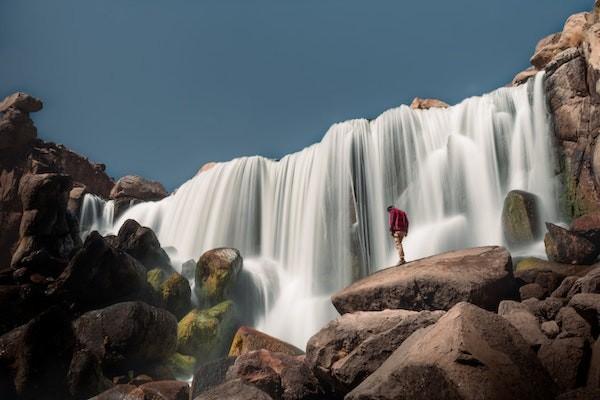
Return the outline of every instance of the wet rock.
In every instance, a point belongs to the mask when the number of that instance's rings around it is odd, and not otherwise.
[[[405,398],[414,400],[435,398],[458,399],[477,399],[500,400],[512,398],[535,399],[552,399],[556,393],[556,386],[530,347],[512,325],[502,317],[467,303],[458,303],[435,324],[423,329],[412,335],[386,360],[384,364],[344,398],[348,400],[376,398],[380,400]]]
[[[246,383],[239,379],[233,379],[202,393],[193,399],[196,400],[246,400],[250,399],[255,400],[273,400],[273,398],[266,393],[252,385]]]
[[[142,369],[149,364],[166,360],[175,353],[177,341],[177,322],[173,315],[161,309],[156,308],[141,302],[127,302],[116,304],[103,309],[87,312],[75,321],[74,326],[79,343],[84,347],[101,359],[105,371],[110,370],[115,375],[132,370]]]
[[[513,190],[506,195],[502,212],[502,224],[504,237],[509,246],[525,246],[539,239],[541,234],[540,229],[540,223],[538,209],[538,200],[537,196],[528,192],[517,190]]]
[[[188,377],[193,375],[196,362],[195,358],[191,356],[187,356],[179,353],[174,353],[167,362],[167,366],[175,377]]]
[[[331,322],[312,337],[307,344],[306,362],[330,393],[343,394],[347,393],[378,368],[397,347],[414,332],[435,323],[444,313],[440,311],[426,311],[418,312],[402,310],[385,310],[374,312],[360,312],[345,314]]]
[[[196,370],[194,374],[191,391],[191,398],[194,399],[200,394],[226,382],[228,369],[234,364],[236,357],[226,357],[201,364]]]
[[[513,79],[511,83],[512,86],[517,86],[521,85],[525,83],[531,78],[535,76],[539,71],[534,67],[530,67],[518,73]]]
[[[202,310],[196,309],[192,310],[179,322],[177,330],[177,348],[179,353],[192,356],[199,360],[208,361],[216,359],[227,355],[232,339],[239,325],[237,311],[233,302],[229,301],[225,301],[209,309]]]
[[[592,335],[597,338],[600,331],[600,294],[592,293],[581,293],[573,296],[569,302],[569,306],[574,308],[577,312],[580,315],[589,323],[592,329]]]
[[[232,342],[229,352],[229,356],[234,356],[236,357],[249,352],[262,349],[274,352],[282,353],[294,356],[305,354],[303,351],[292,345],[281,340],[247,326],[242,326],[237,331]]]
[[[231,297],[231,290],[238,278],[242,269],[243,260],[238,250],[231,248],[219,248],[205,252],[198,261],[195,273],[195,289],[198,300],[201,307],[211,307]]]
[[[503,247],[481,247],[446,253],[408,263],[400,267],[392,267],[373,274],[332,295],[332,303],[341,314],[358,311],[379,311],[385,309],[434,310],[438,309],[446,310],[461,301],[468,301],[487,309],[496,310],[501,300],[516,297],[516,290],[512,273],[512,263],[510,255]]]
[[[172,313],[179,319],[186,315],[192,309],[191,300],[191,289],[188,281],[183,276],[174,271],[169,277],[164,270],[156,268],[147,273],[148,282],[153,288],[162,301],[163,306]]]
[[[560,328],[556,322],[554,321],[547,321],[541,324],[541,329],[542,331],[548,338],[553,339],[560,333]]]
[[[586,360],[584,356],[586,352],[586,339],[579,337],[572,337],[568,338],[559,338],[547,344],[542,345],[538,353],[538,357],[543,365],[553,378],[559,388],[560,392],[564,392],[577,387],[581,386],[586,383],[581,381],[581,377],[585,378]]]
[[[521,300],[526,300],[530,298],[544,299],[546,295],[546,291],[538,283],[532,283],[522,286],[519,290]]]
[[[306,365],[296,357],[281,353],[276,353],[265,350],[258,350],[238,356],[231,370],[231,374],[239,378],[246,383],[254,385],[274,398],[285,400],[316,400],[322,398],[323,392],[317,379]]]
[[[143,201],[158,201],[169,195],[161,183],[155,181],[151,181],[139,176],[130,175],[120,178],[116,183],[110,193],[110,198],[115,200],[122,199],[135,199]]]
[[[448,108],[449,106],[448,104],[440,100],[436,99],[424,99],[417,97],[413,99],[413,100],[410,106],[411,109],[416,109],[425,110],[433,108]]]
[[[561,263],[570,264],[592,264],[598,256],[599,250],[593,243],[583,237],[578,236],[565,229],[551,223],[547,223],[548,232],[544,239],[547,255],[550,260]]]
[[[126,252],[139,261],[149,270],[156,268],[161,268],[173,272],[168,255],[161,247],[158,239],[153,231],[149,228],[143,227],[134,220],[128,219],[120,228],[118,234],[118,248]]]

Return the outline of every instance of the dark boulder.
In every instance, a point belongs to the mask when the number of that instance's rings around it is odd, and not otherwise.
[[[513,190],[506,195],[502,212],[502,225],[505,239],[509,246],[522,246],[527,245],[537,240],[541,236],[539,215],[538,208],[538,199],[536,195],[520,190]]]
[[[574,308],[577,312],[580,315],[590,324],[592,331],[592,335],[597,338],[600,333],[600,294],[596,293],[580,293],[573,296],[569,302],[569,306]]]
[[[571,307],[563,307],[556,316],[556,321],[561,329],[561,332],[558,338],[579,337],[588,340],[592,339],[590,324],[583,318],[579,315],[575,309]]]
[[[28,321],[48,307],[48,300],[44,293],[44,287],[32,284],[23,284],[19,285],[0,285],[0,335],[28,322]]]
[[[205,252],[198,261],[195,273],[195,290],[199,303],[201,307],[211,307],[231,297],[231,291],[239,276],[243,265],[243,260],[241,254],[237,249],[229,248],[219,248]]]
[[[481,247],[446,253],[408,263],[399,267],[392,267],[375,273],[334,294],[332,298],[333,304],[341,314],[358,311],[379,311],[385,309],[434,310],[447,310],[459,302],[467,301],[490,310],[495,310],[502,299],[516,298],[516,287],[512,272],[512,261],[509,253],[503,247]]]
[[[168,195],[168,194],[164,187],[161,183],[155,181],[151,181],[139,176],[130,175],[120,178],[115,184],[110,193],[110,198],[115,200],[122,199],[134,199],[144,201],[157,201],[162,199]]]
[[[593,269],[593,266],[581,265],[563,264],[531,257],[522,260],[517,263],[514,273],[515,278],[524,284],[530,284],[535,283],[541,286],[544,290],[544,296],[549,295],[559,287],[564,279],[569,276],[583,276]]]
[[[558,226],[550,223],[546,223],[548,231],[544,240],[548,258],[553,261],[566,264],[592,264],[596,259],[600,251],[600,249],[587,239]]]
[[[186,382],[171,380],[167,380],[165,381],[155,381],[146,383],[139,386],[135,393],[130,394],[129,396],[141,400],[189,400],[190,393],[189,386]]]
[[[94,397],[90,398],[90,400],[135,400],[128,398],[129,394],[136,390],[136,386],[128,384],[117,384],[116,386],[101,393]]]
[[[414,333],[371,375],[345,397],[346,400],[365,399],[411,399],[415,400],[436,398],[453,399],[485,399],[489,400],[520,399],[552,399],[556,394],[556,386],[530,347],[512,325],[500,316],[467,303],[458,303],[435,324]]]
[[[523,286],[519,289],[520,296],[521,300],[526,300],[530,298],[543,299],[547,296],[547,291],[540,285],[536,283],[531,283]]]
[[[576,280],[568,292],[566,297],[570,299],[572,297],[577,294],[582,293],[600,293],[600,267],[596,267],[589,272],[584,276]]]
[[[570,337],[568,338],[559,338],[541,346],[538,352],[538,356],[542,364],[554,379],[561,393],[585,385],[587,366],[589,361],[586,355],[589,351],[586,340],[581,337]]]
[[[596,388],[582,388],[564,393],[558,396],[555,400],[597,400],[600,396],[600,389]]]
[[[573,220],[570,226],[570,230],[576,234],[584,237],[589,240],[597,246],[600,246],[600,212],[592,212],[579,217]]]
[[[191,398],[194,399],[200,394],[224,383],[227,379],[227,371],[234,363],[237,357],[225,357],[200,364],[194,373],[191,390]]]
[[[147,270],[151,270],[155,268],[161,268],[170,272],[173,271],[167,254],[162,248],[158,239],[153,231],[149,228],[143,227],[135,221],[130,219],[125,222],[118,231],[118,248],[126,252],[139,261],[145,266]]]
[[[193,400],[274,400],[274,399],[266,393],[252,385],[246,383],[240,379],[234,379],[225,382],[220,385],[210,389],[193,398]]]
[[[148,282],[161,300],[164,307],[172,313],[179,319],[183,318],[192,308],[191,299],[191,290],[189,281],[180,274],[176,272],[169,274],[164,269],[157,268],[147,272]]]
[[[330,323],[309,339],[307,346],[306,362],[325,387],[328,392],[340,396],[350,391],[378,368],[396,349],[407,338],[418,329],[423,328],[435,323],[445,313],[441,311],[426,311],[418,312],[402,310],[386,310],[374,312],[360,312],[345,314]]]

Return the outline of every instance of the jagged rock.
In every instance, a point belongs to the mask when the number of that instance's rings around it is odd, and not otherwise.
[[[15,329],[0,337],[0,393],[8,398],[31,399],[61,399],[70,398],[67,377],[74,346],[74,336],[69,317],[66,313],[58,308],[54,307],[36,317],[27,324]]]
[[[375,371],[400,344],[414,332],[435,323],[443,315],[442,311],[426,311],[418,312],[402,310],[385,310],[373,312],[360,312],[345,314],[331,322],[312,337],[307,344],[306,362],[324,385],[328,392],[342,395],[350,391],[370,374]]]
[[[600,267],[596,266],[585,275],[575,281],[568,292],[566,297],[570,299],[570,298],[579,293],[600,293]]]
[[[539,300],[533,298],[525,300],[522,304],[542,322],[554,320],[561,308],[566,304],[564,299],[550,297],[543,300]]]
[[[258,350],[241,355],[236,360],[231,370],[231,374],[245,382],[254,385],[274,398],[285,400],[317,400],[322,398],[323,392],[317,379],[303,362],[296,357],[282,353],[270,352],[266,350]]]
[[[534,55],[530,60],[532,65],[539,69],[543,68],[559,53],[569,48],[577,47],[582,43],[584,32],[584,27],[586,24],[586,17],[588,13],[580,13],[572,16],[567,20],[560,35],[552,35],[544,39],[539,44]]]
[[[424,99],[417,97],[413,99],[413,100],[410,106],[411,109],[418,109],[425,110],[433,108],[448,108],[449,106],[448,104],[440,100],[436,99]]]
[[[541,324],[541,329],[544,334],[550,339],[553,339],[557,337],[560,332],[560,328],[556,322],[554,321],[547,321]]]
[[[547,255],[550,260],[561,263],[570,264],[592,264],[596,259],[600,251],[593,243],[583,237],[578,236],[561,227],[550,223],[546,223],[548,231],[544,239]]]
[[[346,396],[345,400],[372,399],[430,399],[434,398],[461,399],[550,399],[556,395],[556,386],[530,347],[512,325],[502,317],[467,303],[458,303],[435,324],[413,334],[372,374]]]
[[[578,235],[582,236],[589,240],[596,245],[600,245],[600,212],[593,212],[584,215],[573,220],[570,226],[570,230],[574,233]],[[600,175],[600,170],[599,173],[595,173],[596,177]],[[600,146],[595,146],[599,148]]]
[[[538,200],[537,196],[531,193],[519,190],[513,190],[506,195],[502,212],[502,224],[505,241],[511,246],[524,246],[530,244],[540,238],[540,224],[538,208]]]
[[[111,388],[114,385],[103,375],[102,366],[102,360],[94,353],[86,349],[79,349],[73,355],[67,376],[68,385],[70,394],[75,398],[80,399],[87,399],[105,391]]]
[[[78,342],[101,360],[104,370],[114,371],[114,375],[132,370],[141,369],[152,363],[166,360],[175,353],[177,342],[177,322],[173,315],[164,310],[156,308],[141,302],[126,302],[113,305],[103,309],[91,311],[84,314],[74,322],[74,326]]]
[[[512,86],[517,86],[521,85],[525,83],[531,78],[535,76],[539,71],[534,67],[530,67],[518,73],[513,79],[511,83]]]
[[[228,369],[234,364],[236,357],[226,357],[201,364],[196,370],[194,374],[191,390],[191,399],[195,399],[200,394],[226,382]]]
[[[573,296],[568,305],[574,308],[577,312],[580,315],[589,323],[592,329],[592,336],[597,337],[600,332],[600,294],[594,293],[581,293]]]
[[[584,356],[586,352],[586,339],[579,337],[571,337],[569,338],[559,338],[541,346],[538,352],[538,357],[543,365],[553,378],[559,388],[560,392],[564,392],[576,388],[586,383],[581,381],[581,377],[585,378],[586,361]]]
[[[254,386],[246,383],[239,379],[233,379],[202,393],[193,399],[196,400],[250,400],[248,399],[257,400],[275,400],[270,396]]]
[[[157,201],[166,197],[168,193],[160,182],[151,181],[139,176],[130,175],[120,178],[115,184],[110,193],[110,198],[114,200],[123,199],[134,199],[144,201]]]
[[[177,330],[178,350],[179,353],[192,356],[205,362],[225,356],[228,352],[231,341],[239,325],[237,311],[233,302],[229,301],[225,301],[209,309],[202,310],[196,309],[191,311],[179,322]]]
[[[585,339],[591,339],[591,326],[578,314],[574,308],[570,307],[563,307],[556,316],[556,321],[561,328],[561,332],[559,338],[577,337],[581,337]]]
[[[546,291],[539,284],[535,283],[530,283],[532,284],[527,284],[523,286],[519,289],[520,297],[522,301],[530,298],[543,299],[546,297]]]
[[[170,260],[167,254],[162,248],[158,239],[155,234],[150,228],[144,227],[130,218],[123,224],[119,230],[117,237],[118,248],[126,252],[139,261],[149,270],[156,268],[161,268],[172,272],[173,270],[170,264]]]
[[[584,53],[588,66],[587,77],[586,75],[590,94],[596,101],[600,98],[600,94],[598,91],[598,80],[600,69],[600,23],[596,22],[587,29],[584,35],[584,41],[583,46]]]
[[[231,297],[231,289],[236,282],[242,269],[243,260],[238,250],[231,248],[219,248],[205,252],[198,261],[195,273],[195,290],[199,303],[201,307],[210,307],[223,301]]]
[[[553,292],[552,291],[551,297],[562,298],[567,298],[570,291],[579,278],[578,276],[571,276],[567,277],[562,281],[560,286]]]
[[[92,232],[87,238],[81,250],[77,252],[63,272],[54,283],[50,285],[49,294],[75,304],[79,310],[88,310],[101,307],[123,301],[141,299],[152,303],[152,290],[146,281],[146,272],[143,266],[132,257],[124,252],[108,246],[102,237],[96,232]]]
[[[358,311],[379,311],[387,308],[394,309],[425,310],[446,310],[461,301],[467,301],[487,309],[495,310],[502,299],[517,297],[512,272],[512,261],[509,253],[503,247],[481,247],[445,253],[408,263],[402,266],[389,268],[373,274],[332,295],[332,303],[341,314]]]
[[[232,342],[229,352],[229,356],[234,356],[236,357],[249,352],[263,349],[272,352],[284,353],[292,356],[296,356],[304,354],[304,352],[296,347],[288,343],[252,328],[246,326],[242,326],[237,331]]]

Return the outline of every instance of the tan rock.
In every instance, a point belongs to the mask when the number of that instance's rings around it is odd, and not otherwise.
[[[424,99],[417,97],[411,102],[410,108],[415,109],[419,109],[442,108],[448,108],[449,106],[448,104],[440,100],[436,99]]]
[[[248,353],[252,351],[264,349],[273,352],[279,352],[294,356],[303,354],[304,352],[296,347],[288,343],[252,328],[246,326],[242,326],[237,331],[231,345],[229,356],[239,356]]]

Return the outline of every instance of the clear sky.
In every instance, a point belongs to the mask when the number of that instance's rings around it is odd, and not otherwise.
[[[45,100],[45,109],[34,116],[41,138],[62,143],[93,160],[107,164],[109,174],[115,177],[133,173],[159,180],[172,189],[187,180],[204,162],[257,154],[277,158],[318,141],[332,123],[348,119],[377,116],[385,110],[409,102],[415,96],[440,98],[451,103],[504,86],[519,71],[526,68],[536,43],[542,36],[561,29],[565,19],[573,13],[591,9],[594,0],[453,0],[405,1],[391,0],[0,0],[0,96],[21,89]]]

